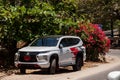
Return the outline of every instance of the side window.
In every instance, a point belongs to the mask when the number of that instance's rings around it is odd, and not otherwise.
[[[80,41],[80,39],[76,38],[74,38],[73,41],[73,45],[75,45],[79,43]]]
[[[65,38],[61,40],[60,44],[64,45],[62,46],[65,47],[72,46],[78,44],[80,41],[80,39],[76,38]]]
[[[76,38],[68,38],[68,42],[69,46],[71,46],[75,45],[79,43],[80,39]]]
[[[68,42],[69,46],[72,46],[73,44],[73,38],[68,38]]]
[[[68,44],[68,40],[69,39],[65,38],[61,40],[60,44],[64,45],[62,46],[65,47],[70,46]]]

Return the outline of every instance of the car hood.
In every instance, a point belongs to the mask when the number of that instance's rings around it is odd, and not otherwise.
[[[22,52],[22,51],[27,52],[36,52],[47,51],[51,51],[58,50],[58,48],[54,47],[32,47],[28,46],[30,47],[25,47],[18,50]]]

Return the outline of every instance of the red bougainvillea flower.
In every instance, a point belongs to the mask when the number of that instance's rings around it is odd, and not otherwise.
[[[91,24],[93,23],[86,24],[82,23],[84,24],[79,24],[77,29],[74,30],[75,34],[81,37],[87,50],[87,54],[99,54],[108,52],[110,47],[110,41],[106,36],[104,32],[102,30],[98,24]]]
[[[76,33],[82,32],[79,30],[75,30],[75,34]]]

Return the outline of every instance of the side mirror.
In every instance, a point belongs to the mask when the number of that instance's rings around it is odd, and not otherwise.
[[[64,47],[63,46],[61,43],[59,46],[60,49]]]

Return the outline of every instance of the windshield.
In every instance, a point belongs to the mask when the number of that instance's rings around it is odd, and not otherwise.
[[[58,39],[56,38],[38,38],[40,39],[36,39],[30,46],[56,46],[58,42]]]

